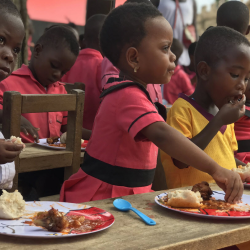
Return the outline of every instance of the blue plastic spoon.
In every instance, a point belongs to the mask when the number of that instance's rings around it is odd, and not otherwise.
[[[137,214],[146,224],[151,225],[156,225],[156,222],[141,212],[134,208],[132,206],[129,202],[123,199],[118,199],[114,200],[113,204],[118,210],[125,211],[131,210]]]

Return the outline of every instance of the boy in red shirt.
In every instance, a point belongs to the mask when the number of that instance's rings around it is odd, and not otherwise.
[[[181,55],[183,51],[183,46],[178,40],[174,38],[173,43],[171,48],[172,52],[176,55],[176,59],[175,64],[177,65],[175,69],[174,73],[169,83],[164,85],[164,99],[166,99],[168,103],[172,104],[177,100],[180,93],[184,93],[184,94],[189,96],[190,95],[194,92],[194,86],[192,85],[190,80],[187,74],[185,73],[180,65],[178,65],[178,60]]]
[[[93,125],[96,113],[99,107],[100,101],[99,97],[101,93],[102,88],[101,83],[101,65],[103,58],[100,52],[99,39],[99,33],[103,23],[106,15],[101,14],[97,14],[88,19],[86,23],[85,30],[85,40],[86,48],[80,51],[79,55],[74,65],[71,69],[62,79],[63,82],[70,83],[81,82],[85,84],[85,98],[83,120],[83,127],[87,129],[92,130]]]
[[[73,33],[67,28],[59,26],[55,26],[43,34],[34,47],[34,51],[29,66],[24,65],[19,69],[13,72],[12,75],[0,83],[0,108],[2,109],[3,97],[4,91],[17,91],[23,94],[67,94],[63,83],[58,82],[62,76],[71,68],[75,61],[79,52],[79,46]],[[54,136],[60,136],[60,132],[66,132],[67,116],[67,112],[47,112],[45,113],[31,113],[22,115],[22,126],[31,128],[25,130],[21,135],[23,142],[33,142],[34,139],[30,130],[37,131],[36,138],[46,138]]]

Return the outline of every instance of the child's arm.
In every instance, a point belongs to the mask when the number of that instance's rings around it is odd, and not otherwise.
[[[20,129],[24,134],[28,136],[29,135],[31,135],[35,140],[37,143],[39,140],[39,136],[37,131],[41,130],[39,129],[41,128],[35,128],[27,119],[22,116],[21,117],[21,125]],[[3,117],[3,111],[4,110],[0,109],[0,123],[2,123]]]
[[[203,150],[204,150],[218,132],[222,126],[236,122],[239,118],[243,116],[245,112],[245,108],[243,108],[243,106],[245,102],[245,96],[244,96],[241,101],[234,104],[229,103],[224,105],[220,110],[215,116],[201,132],[194,137],[190,139],[193,143]],[[189,165],[185,164],[181,162],[176,159],[172,159],[175,166],[181,169],[188,167]]]
[[[93,131],[83,128],[82,129],[82,139],[87,140],[89,140],[91,135],[91,132]],[[67,125],[62,125],[61,128],[61,132],[63,133],[67,132]]]
[[[167,154],[174,158],[178,160],[194,167],[199,170],[207,173],[211,175],[219,186],[226,192],[225,199],[229,202],[236,202],[240,200],[242,196],[243,190],[243,184],[238,174],[228,170],[221,167],[204,152],[195,145],[190,140],[185,137],[179,132],[165,123],[163,122],[156,122],[141,130],[141,133]]]

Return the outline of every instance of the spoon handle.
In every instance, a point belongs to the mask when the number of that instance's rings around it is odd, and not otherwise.
[[[144,214],[138,210],[132,207],[131,210],[137,214],[146,224],[151,225],[156,225],[156,222]]]

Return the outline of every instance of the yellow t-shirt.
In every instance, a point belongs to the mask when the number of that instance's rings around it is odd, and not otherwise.
[[[167,117],[167,123],[180,132],[186,137],[190,139],[194,137],[201,132],[214,116],[210,114],[199,105],[192,99],[183,94],[175,101],[172,107],[168,112]],[[227,169],[231,169],[236,167],[234,156],[234,151],[237,151],[237,143],[234,131],[234,124],[230,124],[222,127],[216,135],[211,141],[204,151],[206,153],[221,166]],[[163,167],[165,171],[166,179],[168,188],[175,188],[187,186],[191,186],[202,181],[214,182],[213,178],[209,175],[190,166],[190,167],[183,169],[179,169],[174,165],[171,157],[162,151],[161,152],[161,158]]]

